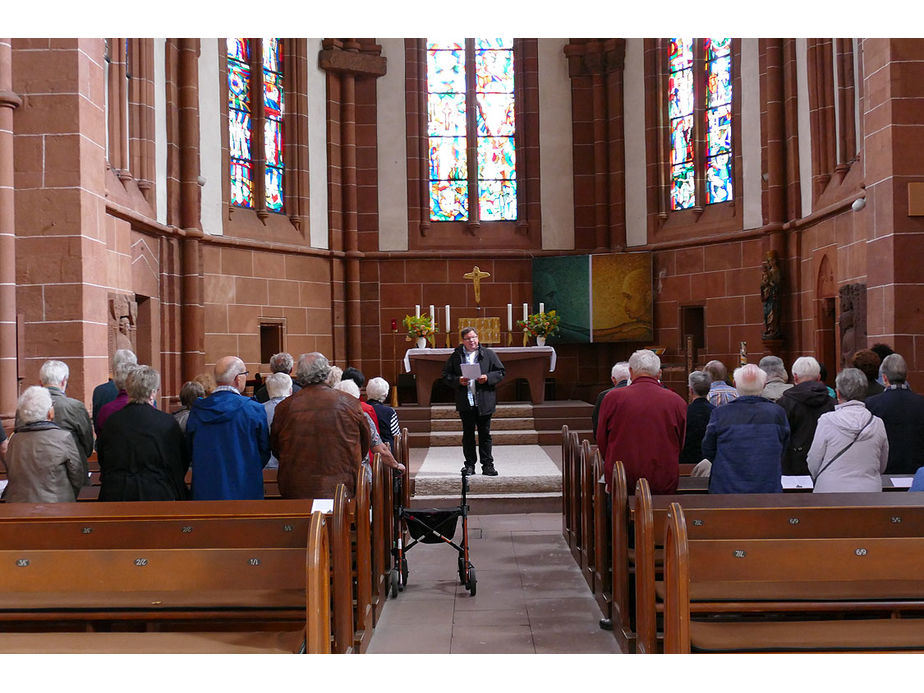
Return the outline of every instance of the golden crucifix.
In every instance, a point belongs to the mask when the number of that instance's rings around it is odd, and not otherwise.
[[[472,271],[463,275],[464,279],[472,279],[474,286],[474,292],[476,304],[480,306],[480,282],[482,278],[491,277],[490,273],[482,272],[476,264]]]

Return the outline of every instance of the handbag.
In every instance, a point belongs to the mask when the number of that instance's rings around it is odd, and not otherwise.
[[[821,467],[818,472],[813,478],[813,484],[821,475],[832,463],[846,452],[858,439],[863,430],[870,424],[873,418],[873,414],[869,411],[869,417],[865,424],[859,429],[849,444],[842,449]]]

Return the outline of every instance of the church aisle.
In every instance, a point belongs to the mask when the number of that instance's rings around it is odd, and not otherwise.
[[[533,654],[619,653],[613,634],[598,629],[601,614],[561,534],[561,515],[557,513],[474,515],[469,517],[470,557],[477,573],[477,592],[474,598],[459,584],[457,573],[457,552],[449,546],[417,544],[408,554],[409,570],[408,587],[394,599],[388,598],[380,623],[376,626],[368,652],[380,654]],[[461,521],[454,536],[457,543],[461,538]]]

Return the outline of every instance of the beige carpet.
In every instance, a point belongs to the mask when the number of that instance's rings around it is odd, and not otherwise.
[[[549,455],[539,445],[495,445],[493,451],[498,477],[488,477],[481,474],[480,463],[476,468],[476,474],[470,477],[469,495],[511,495],[561,492],[561,472]],[[464,463],[460,447],[430,447],[415,478],[415,497],[428,496],[461,496],[461,469]]]

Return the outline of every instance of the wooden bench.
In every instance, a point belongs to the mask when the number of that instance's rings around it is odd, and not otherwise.
[[[646,479],[640,479],[637,485],[632,513],[635,541],[634,566],[637,633],[636,652],[651,653],[658,651],[657,616],[663,609],[663,583],[658,583],[663,563],[663,545],[668,509],[673,502],[682,502],[688,522],[688,536],[692,538],[762,538],[797,539],[821,537],[924,536],[924,499],[912,494],[854,493],[818,494],[718,494],[702,496],[651,496]]]
[[[692,527],[679,502],[669,506],[665,537],[665,626],[664,647],[665,653],[791,651],[919,651],[924,649],[924,583],[919,579],[924,563],[924,537],[871,535],[856,537],[692,539],[687,531]],[[853,507],[838,510],[845,523],[857,512]],[[762,514],[765,509],[751,509],[750,514]]]
[[[5,504],[0,510],[0,579],[5,588],[0,597],[0,651],[67,652],[75,649],[91,652],[183,651],[186,646],[197,652],[331,652],[330,536],[328,519],[320,512],[311,512],[313,501],[189,502],[137,503]],[[20,630],[84,630],[80,633],[33,632],[25,640]]]

